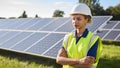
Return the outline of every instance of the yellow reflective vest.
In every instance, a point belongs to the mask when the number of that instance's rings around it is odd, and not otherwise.
[[[66,49],[67,53],[69,59],[70,58],[80,59],[85,57],[88,51],[94,44],[98,39],[98,46],[97,50],[96,54],[97,52],[96,56],[93,66],[93,68],[96,68],[97,64],[98,64],[102,49],[102,45],[101,40],[99,36],[95,36],[92,32],[89,31],[86,37],[81,37],[79,40],[77,44],[76,43],[76,37],[72,36],[74,35],[74,32],[67,34],[65,36],[62,45],[63,43],[63,47]],[[63,68],[74,68],[68,65],[63,65]]]

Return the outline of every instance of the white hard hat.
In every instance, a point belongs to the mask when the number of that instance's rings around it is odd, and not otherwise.
[[[79,14],[88,15],[92,17],[91,11],[89,7],[85,4],[84,3],[80,3],[78,4],[77,4],[73,7],[71,12],[70,15],[77,14]]]

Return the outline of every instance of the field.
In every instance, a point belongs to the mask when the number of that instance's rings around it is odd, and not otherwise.
[[[10,54],[6,53],[3,53],[4,52],[0,51],[0,68],[60,68],[61,66],[56,64],[54,59],[54,61],[51,61],[54,63],[52,63],[48,60],[49,61],[43,59],[42,62],[38,60],[40,60],[38,57],[37,59],[35,58],[36,59],[29,58],[25,59],[27,58],[25,56],[19,55],[14,54],[10,55],[11,53]],[[100,59],[100,61],[97,68],[119,68],[120,66],[120,46],[112,45],[103,45],[103,50],[102,55]],[[47,61],[47,63],[45,62]],[[23,57],[20,57],[21,56]]]

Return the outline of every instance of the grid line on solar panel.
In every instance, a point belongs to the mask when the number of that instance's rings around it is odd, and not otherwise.
[[[0,31],[5,32],[7,33],[3,33],[2,37],[3,36],[10,32],[31,32],[42,33],[40,32],[45,33],[56,33],[65,34],[69,32],[61,32],[49,31],[41,31],[29,30],[19,30],[7,29],[0,29]],[[2,36],[0,36],[0,37],[1,37]]]

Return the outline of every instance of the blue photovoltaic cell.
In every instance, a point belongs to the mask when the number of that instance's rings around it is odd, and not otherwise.
[[[0,31],[0,38],[6,34],[7,33],[9,32],[5,31]]]
[[[112,29],[113,28],[116,23],[117,25],[117,22],[111,21],[110,21],[102,28],[107,29]]]
[[[15,23],[14,20],[7,20],[4,22],[0,23],[1,27],[0,25],[0,29],[5,29],[9,27]],[[8,26],[8,24],[9,24],[9,25]]]
[[[27,19],[21,18],[23,19],[18,19],[17,21],[17,18],[15,22],[14,20],[15,24],[12,25],[7,28],[8,29],[16,29],[22,26],[23,26],[28,22],[32,21],[34,19],[28,18]],[[20,31],[22,29],[21,27]],[[11,23],[13,22],[8,22]],[[32,24],[31,23],[31,25],[32,25]]]
[[[29,32],[22,32],[20,33],[11,39],[10,39],[4,43],[3,43],[1,47],[5,48],[9,48],[14,45],[18,42],[22,40],[26,37],[32,33]]]
[[[97,31],[97,35],[101,37],[99,38],[101,38],[105,37],[103,36],[107,34],[106,33],[110,30],[102,30],[98,32]]]
[[[120,41],[120,34],[119,37],[118,36],[117,41]]]
[[[64,22],[70,18],[60,18],[56,20],[50,24],[40,30],[47,31],[53,31],[64,23],[66,23]]]
[[[102,24],[106,22],[107,19],[108,21],[110,17],[106,16],[107,17],[93,17],[92,20],[92,24],[88,24],[87,27],[89,30],[93,32],[99,28]]]
[[[33,19],[25,23],[25,24],[18,27],[16,28],[22,30],[26,29],[35,24],[36,24],[37,21],[42,19],[34,18],[36,19]]]
[[[44,26],[48,24],[55,19],[53,18],[44,18],[46,19],[42,19],[36,22],[38,23],[32,26],[33,27],[28,28],[28,30],[38,30]]]
[[[115,29],[120,29],[120,23],[114,28]]]
[[[72,26],[72,22],[69,18],[68,22],[61,27],[56,30],[58,32],[70,32],[74,30],[74,27]]]
[[[8,33],[1,37],[0,38],[1,38],[0,41],[0,47],[2,43],[9,39],[19,33],[17,32],[8,32]]]
[[[52,46],[58,41],[65,36],[63,35],[65,34],[56,34],[55,33],[48,35],[48,36],[39,42],[29,49],[28,48],[27,52],[38,54],[41,54],[51,47]]]
[[[59,43],[47,52],[43,55],[53,57],[55,58],[56,57],[59,50],[62,46],[62,41],[59,42]]]
[[[112,31],[103,39],[107,40],[105,39],[112,40],[113,40],[119,35],[120,31]]]
[[[18,50],[23,51],[34,43],[46,35],[48,33],[34,33],[36,34],[32,34],[31,36],[19,43],[11,49],[15,50]]]

